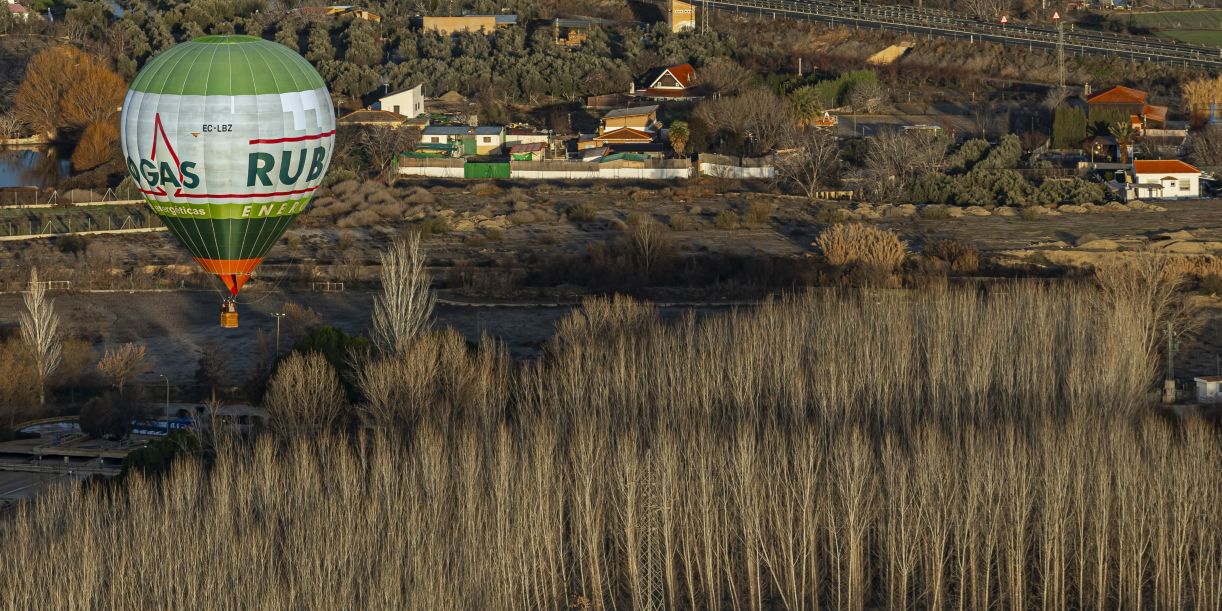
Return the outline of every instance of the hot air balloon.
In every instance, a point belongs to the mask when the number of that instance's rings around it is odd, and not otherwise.
[[[304,210],[326,174],[334,146],[335,117],[326,85],[315,69],[295,52],[277,43],[250,36],[205,36],[175,46],[154,57],[137,75],[125,97],[121,120],[121,144],[128,171],[150,206],[205,271],[217,275],[229,291],[222,304],[221,327],[237,327],[236,297],[246,280],[295,218]]]

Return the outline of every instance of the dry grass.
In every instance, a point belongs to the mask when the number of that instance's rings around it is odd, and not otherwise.
[[[315,425],[314,434],[221,446],[213,466],[187,459],[157,483],[134,477],[117,490],[63,487],[19,508],[0,523],[0,605],[10,608],[380,608],[384,609],[731,608],[1172,608],[1215,609],[1222,605],[1222,537],[1215,520],[1222,493],[1221,451],[1215,430],[1144,417],[1154,373],[1145,344],[1154,313],[1091,289],[1014,284],[1001,293],[867,291],[795,297],[720,316],[663,323],[656,309],[622,298],[592,301],[562,322],[540,362],[516,364],[492,341],[471,350],[453,331],[426,335],[407,353],[367,367],[368,415],[385,426],[354,439]]]
[[[935,240],[928,243],[924,249],[924,253],[928,256],[936,258],[947,263],[951,271],[957,273],[973,273],[978,271],[980,263],[980,252],[975,246],[951,239],[946,240]]]
[[[857,265],[892,273],[903,262],[907,255],[907,244],[900,239],[897,233],[871,225],[859,223],[847,223],[833,225],[824,230],[816,240],[816,244],[830,264],[838,266]]]

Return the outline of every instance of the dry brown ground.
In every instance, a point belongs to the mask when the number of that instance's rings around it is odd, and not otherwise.
[[[369,294],[351,289],[351,279],[371,279],[376,272],[376,252],[383,243],[406,230],[445,224],[451,231],[430,235],[426,242],[434,274],[452,286],[444,294],[454,299],[482,302],[573,303],[585,291],[569,285],[548,290],[510,290],[533,266],[559,256],[581,256],[599,245],[623,240],[627,224],[648,217],[665,224],[683,217],[691,228],[670,233],[680,258],[733,254],[802,261],[816,256],[810,244],[822,228],[819,209],[797,198],[736,191],[732,185],[701,182],[675,186],[632,184],[401,183],[395,190],[358,185],[351,193],[325,195],[272,252],[262,276],[245,295],[240,332],[221,335],[215,327],[219,294],[207,291],[84,293],[57,296],[57,304],[69,327],[97,338],[99,349],[127,341],[147,341],[155,366],[179,378],[193,376],[197,354],[213,337],[221,341],[236,373],[253,366],[261,342],[270,342],[275,320],[269,315],[289,300],[319,309],[326,323],[360,333],[368,325]],[[1181,250],[1199,252],[1222,241],[1222,200],[1168,203],[1166,212],[1113,212],[1038,218],[965,217],[957,219],[885,218],[875,222],[899,232],[917,249],[928,239],[951,238],[976,244],[987,256],[1035,264],[1092,266],[1105,258]],[[0,243],[0,274],[10,291],[19,288],[31,264],[39,264],[44,278],[79,280],[73,286],[121,289],[151,283],[172,286],[201,280],[184,251],[166,234],[93,238],[86,254],[79,257],[59,253],[51,240]],[[443,306],[436,317],[474,339],[483,330],[504,340],[516,356],[532,355],[568,307],[486,308]],[[1199,342],[1185,344],[1184,373],[1212,373],[1215,353],[1222,352],[1222,309],[1214,309]],[[316,293],[298,281],[280,279],[285,272],[302,273],[304,260],[306,271],[321,279],[350,281],[348,293]],[[722,230],[715,226],[717,215],[729,211],[739,217],[754,206],[772,209],[767,221]],[[677,300],[750,299],[760,295],[721,286],[716,294],[705,291],[663,293]],[[16,326],[19,295],[0,295],[0,327]],[[570,222],[565,212],[578,204],[592,208],[592,221]],[[1184,231],[1174,247],[1154,239],[1160,234]],[[359,225],[351,215],[363,213],[367,218]]]

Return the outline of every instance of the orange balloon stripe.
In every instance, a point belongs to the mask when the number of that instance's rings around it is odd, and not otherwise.
[[[230,260],[199,258],[195,258],[196,262],[206,271],[218,275],[232,294],[236,296],[249,277],[254,268],[261,262],[263,258],[240,259]]]

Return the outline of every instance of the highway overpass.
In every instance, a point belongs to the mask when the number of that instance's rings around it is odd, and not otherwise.
[[[741,14],[751,14],[774,19],[793,19],[970,41],[980,41],[1030,49],[1055,50],[1057,46],[1057,31],[1054,24],[1041,25],[987,22],[945,11],[832,0],[694,0],[699,9]],[[1064,48],[1067,55],[1103,57],[1153,62],[1168,66],[1193,68],[1215,73],[1222,73],[1222,49],[1154,38],[1074,29],[1065,25]]]

